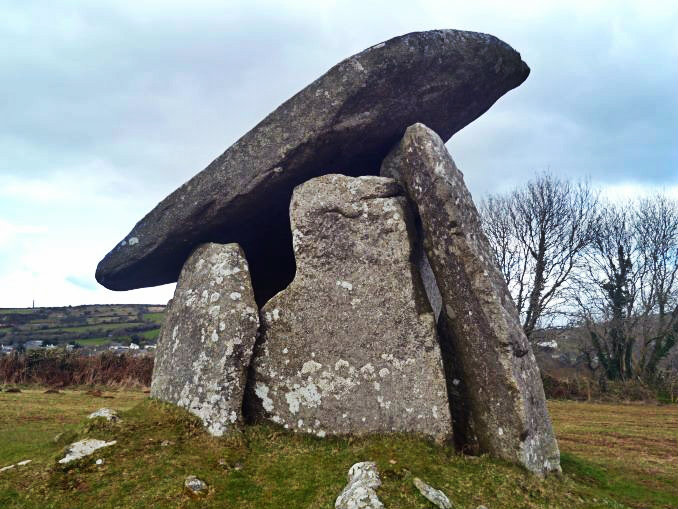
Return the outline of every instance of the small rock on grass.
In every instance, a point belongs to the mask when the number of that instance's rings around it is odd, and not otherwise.
[[[432,487],[420,479],[416,477],[412,480],[414,484],[423,496],[437,507],[441,509],[452,509],[453,507],[449,499],[443,492]]]
[[[349,469],[348,476],[348,483],[335,502],[335,509],[385,509],[374,490],[380,486],[381,482],[375,462],[361,462],[355,464]]]
[[[105,420],[115,422],[119,420],[118,415],[116,411],[109,408],[103,408],[99,409],[88,416],[89,419],[104,418]]]
[[[84,439],[70,445],[67,451],[65,457],[57,461],[61,464],[66,464],[82,458],[91,454],[98,449],[116,444],[117,441],[106,442],[102,440],[92,439]]]
[[[200,497],[205,496],[208,492],[208,487],[206,483],[202,480],[193,475],[186,477],[184,484],[185,489],[189,494],[193,496]]]
[[[28,459],[30,460],[24,460],[14,464],[3,467],[0,468],[0,473],[9,470],[13,469],[18,466],[24,466],[31,462],[32,460]]]

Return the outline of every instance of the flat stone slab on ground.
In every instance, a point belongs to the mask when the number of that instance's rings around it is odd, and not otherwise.
[[[112,421],[114,422],[119,420],[119,417],[116,411],[109,408],[104,408],[99,409],[88,416],[88,419],[102,418],[108,421]]]
[[[74,443],[69,446],[64,457],[57,462],[61,464],[66,464],[90,455],[97,450],[114,445],[118,442],[114,440],[107,442],[103,440],[93,439],[85,439]]]
[[[440,509],[453,509],[453,506],[448,497],[440,490],[434,488],[423,481],[419,478],[415,476],[413,483],[420,493],[433,504]]]

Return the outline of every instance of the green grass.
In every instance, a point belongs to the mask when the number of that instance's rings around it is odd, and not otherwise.
[[[143,319],[146,321],[152,321],[159,324],[162,324],[164,320],[165,314],[160,312],[156,312],[158,313],[147,313],[143,314]]]
[[[130,322],[127,323],[99,324],[67,327],[61,327],[50,329],[43,330],[44,333],[65,332],[77,332],[106,331],[129,328],[145,324],[138,322]]]
[[[133,334],[142,334],[145,341],[157,340],[158,331],[147,331],[149,327],[159,327],[164,317],[163,306],[128,305],[110,306],[91,306],[51,308],[0,308],[0,320],[2,327],[0,335],[4,340],[20,344],[32,339],[41,339],[57,345],[62,345],[74,340],[85,346],[96,345],[100,342],[88,340],[104,337],[110,333],[121,332],[128,337],[124,339],[115,337],[111,341],[127,340]],[[26,315],[20,320],[10,318],[15,314]]]
[[[144,337],[146,340],[153,341],[157,340],[158,337],[160,332],[160,331],[159,327],[158,329],[151,330],[140,333],[140,336]]]
[[[609,497],[622,500],[635,507],[675,507],[677,495],[670,490],[658,491],[643,483],[649,479],[637,481],[631,480],[629,474],[623,470],[612,467],[600,466],[593,462],[582,459],[564,452],[561,456],[562,467],[572,478],[584,483],[595,486],[597,490]]]
[[[574,479],[587,480],[601,493],[615,497],[633,507],[678,507],[678,408],[674,405],[618,404],[550,401],[549,406],[563,458],[563,466],[570,471]]]
[[[141,392],[115,392],[112,399],[96,398],[74,390],[52,396],[33,389],[19,394],[0,393],[0,466],[26,459],[34,459],[29,465],[0,473],[0,508],[148,508],[202,508],[275,509],[330,508],[346,482],[346,472],[355,461],[376,460],[384,484],[377,491],[386,508],[432,508],[411,485],[415,475],[446,492],[458,509],[474,508],[481,504],[494,509],[553,508],[666,508],[678,505],[675,488],[659,485],[650,487],[631,464],[617,463],[613,459],[637,457],[637,436],[626,419],[629,414],[623,406],[600,406],[557,402],[553,414],[557,429],[567,429],[561,442],[564,476],[539,480],[517,467],[485,457],[475,458],[458,455],[449,447],[437,445],[421,437],[405,435],[377,435],[361,438],[317,438],[289,433],[274,425],[253,425],[222,439],[207,435],[197,419],[177,407],[149,400]],[[57,468],[55,462],[67,442],[84,437],[114,440],[118,443],[69,469]],[[574,427],[589,428],[602,436],[610,423],[615,432],[628,438],[621,450],[607,450],[609,462],[603,461],[603,451],[590,447],[583,431],[584,443],[573,441]],[[667,430],[676,430],[675,408],[647,407],[632,410],[654,416],[647,421],[664,423],[661,430],[648,427],[646,436],[664,442]],[[203,500],[192,500],[183,491],[183,481],[187,475],[197,475],[210,485],[210,494]],[[121,410],[122,422],[115,424],[84,422],[85,415],[103,405]],[[676,479],[675,467],[678,450],[674,433],[670,454],[656,467]],[[55,442],[52,437],[61,431],[67,432],[66,439]],[[104,458],[104,465],[94,465],[95,458]],[[571,452],[579,446],[583,452]]]
[[[60,394],[44,394],[45,389],[23,389],[22,393],[12,394],[0,393],[0,465],[4,466],[26,459],[36,459],[56,449],[51,440],[57,433],[74,430],[83,418],[100,406],[114,406],[122,410],[127,410],[146,397],[142,392],[114,392],[104,393],[113,398],[96,398],[83,391],[62,390]],[[4,480],[0,476],[0,484]],[[1,502],[0,507],[4,507]]]

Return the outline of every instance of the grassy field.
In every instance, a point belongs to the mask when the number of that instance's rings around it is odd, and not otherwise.
[[[196,418],[175,407],[149,400],[143,392],[108,392],[99,397],[80,391],[64,391],[60,394],[45,394],[43,389],[0,394],[0,467],[30,458],[30,464],[0,473],[0,508],[173,508],[331,508],[346,481],[346,471],[355,461],[376,460],[384,483],[377,492],[388,509],[433,508],[412,486],[414,475],[445,491],[458,508],[475,508],[482,503],[491,509],[546,508],[669,508],[678,506],[677,474],[678,442],[678,413],[675,406],[611,405],[551,401],[550,405],[563,456],[564,476],[538,480],[517,467],[483,457],[464,457],[422,438],[395,435],[345,439],[321,439],[291,434],[275,426],[257,425],[226,438],[214,438],[205,433]],[[119,442],[70,469],[57,468],[55,461],[68,443],[83,436]],[[184,477],[194,474],[209,483],[210,494],[203,500],[192,500],[183,490]],[[103,405],[121,411],[122,421],[116,424],[88,423],[85,416]],[[104,459],[103,465],[94,465],[96,457]]]
[[[559,443],[564,467],[575,479],[595,485],[603,493],[636,507],[678,507],[678,408],[674,405],[616,404],[605,404],[564,401],[560,402],[550,401],[549,406]]]
[[[90,305],[70,307],[17,309],[0,309],[0,344],[19,346],[31,340],[38,340],[58,346],[73,342],[88,347],[102,346],[114,342],[129,343],[134,335],[134,341],[154,342],[157,338],[164,315],[163,306],[151,305]]]
[[[160,329],[153,329],[155,330],[146,331],[139,334],[143,337],[147,340],[156,341],[158,338],[160,331]]]
[[[162,323],[164,319],[164,312],[155,312],[153,313],[145,313],[143,316],[144,320],[151,321],[156,322],[154,323],[162,324]]]

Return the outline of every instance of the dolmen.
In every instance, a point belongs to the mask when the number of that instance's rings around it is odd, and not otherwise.
[[[343,61],[279,107],[199,173],[162,201],[98,264],[96,279],[110,290],[126,290],[178,281],[159,338],[151,391],[152,397],[179,405],[199,416],[210,433],[220,436],[244,424],[266,419],[292,431],[319,436],[396,432],[415,433],[454,443],[460,450],[487,454],[519,464],[539,476],[560,471],[559,452],[549,417],[538,367],[503,277],[497,267],[474,203],[444,142],[528,77],[529,69],[514,49],[491,35],[454,30],[439,30],[406,34],[371,47]]]

